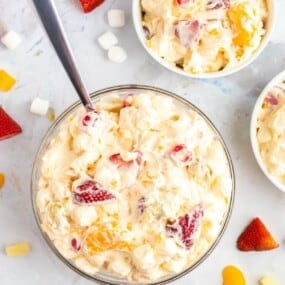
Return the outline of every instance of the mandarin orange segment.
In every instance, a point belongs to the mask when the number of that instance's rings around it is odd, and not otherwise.
[[[9,74],[4,70],[0,70],[0,91],[8,92],[14,85],[16,83],[16,79]]]
[[[243,21],[244,23],[245,19],[249,19],[250,17],[247,12],[245,4],[241,4],[234,6],[227,11],[227,15],[232,29],[235,34],[235,36],[233,39],[233,43],[238,46],[250,45],[252,37],[253,37],[253,32],[254,31],[250,32],[244,28]]]
[[[117,229],[114,229],[105,227],[101,227],[96,230],[92,232],[88,233],[85,239],[85,244],[90,254],[93,255],[100,252],[107,250],[128,250],[130,249],[130,245],[126,242],[119,239],[119,234]]]

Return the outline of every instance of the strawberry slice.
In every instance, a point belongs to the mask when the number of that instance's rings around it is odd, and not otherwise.
[[[71,245],[74,251],[80,251],[82,246],[82,242],[81,241],[78,237],[75,237],[71,239]]]
[[[227,9],[230,8],[230,0],[209,0],[207,3],[207,10],[223,9]]]
[[[175,163],[179,166],[183,166],[182,167],[190,164],[193,160],[193,153],[183,144],[178,144],[180,145],[176,145],[172,150],[171,149],[170,156]]]
[[[183,216],[179,217],[176,221],[172,222],[168,221],[166,225],[166,231],[170,237],[176,238],[175,239],[177,243],[177,244],[183,247],[188,250],[191,248],[194,243],[195,235],[195,234],[198,230],[200,226],[201,220],[203,216],[204,212],[203,207],[199,204],[189,213],[188,213]]]
[[[187,48],[190,48],[192,44],[193,43],[198,41],[200,37],[201,32],[201,28],[204,26],[197,20],[181,20],[177,22],[176,22],[174,26],[174,33],[177,38],[181,43],[181,44]]]
[[[135,162],[140,166],[142,162],[142,152],[138,151],[136,151],[137,156],[136,159],[132,160],[126,161],[122,158],[120,153],[118,153],[114,154],[109,157],[109,161],[116,165],[119,168],[125,167],[129,167]]]
[[[271,106],[275,106],[278,105],[278,98],[276,96],[269,92],[265,99],[265,102],[271,105]]]
[[[146,208],[146,205],[145,204],[146,200],[144,196],[143,196],[139,198],[137,206],[139,216],[140,214],[141,216],[144,212]]]
[[[94,111],[90,111],[84,114],[81,119],[81,124],[83,128],[95,127],[95,126],[101,119],[101,115],[98,111],[97,113],[94,109]]]
[[[80,0],[81,5],[83,9],[84,13],[86,13],[90,12],[105,1],[106,0]]]
[[[103,189],[101,185],[95,181],[93,180],[87,180],[82,183],[78,185],[72,193],[73,202],[74,204],[83,205],[95,205],[113,201],[116,197],[109,191],[105,189]]]
[[[124,98],[123,103],[123,108],[128,107],[132,105],[133,97],[135,95],[131,94],[129,94]]]
[[[270,233],[262,222],[258,217],[255,217],[251,222],[240,235],[237,241],[237,248],[242,251],[260,251],[271,250],[276,248],[280,246],[279,245],[274,239]]]
[[[176,0],[177,4],[182,8],[187,8],[193,5],[195,1],[196,0]]]
[[[16,136],[16,135],[21,133],[22,131],[21,127],[6,113],[4,109],[0,106],[0,141],[6,139]]]

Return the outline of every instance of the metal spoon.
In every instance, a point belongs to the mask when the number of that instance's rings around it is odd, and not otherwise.
[[[55,5],[54,0],[33,0],[34,5],[38,13],[43,25],[54,48],[60,60],[72,83],[82,103],[87,111],[90,111],[94,109],[91,99],[84,83],[78,70],[73,53],[72,54],[71,48],[66,36],[62,23],[60,19]]]

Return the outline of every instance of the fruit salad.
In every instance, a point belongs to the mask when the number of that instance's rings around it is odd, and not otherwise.
[[[285,81],[284,81],[271,87],[268,91],[265,97],[260,111],[257,117],[256,132],[257,140],[261,157],[269,173],[279,181],[285,185],[285,150],[284,146],[285,142]]]
[[[233,182],[228,158],[221,140],[201,115],[193,110],[175,102],[173,98],[148,91],[141,91],[136,94],[119,95],[115,94],[106,96],[96,103],[94,110],[86,113],[82,110],[75,112],[63,121],[57,134],[52,140],[43,154],[36,202],[43,231],[47,234],[60,253],[82,271],[94,276],[97,272],[109,274],[132,281],[149,282],[177,274],[194,264],[209,250],[220,234],[231,204]]]
[[[141,0],[142,18],[142,23],[145,34],[146,46],[157,56],[163,59],[171,65],[175,66],[191,74],[197,74],[214,72],[231,69],[240,63],[250,58],[260,45],[262,39],[266,32],[267,8],[265,0],[171,0],[162,0],[158,1],[150,0]]]

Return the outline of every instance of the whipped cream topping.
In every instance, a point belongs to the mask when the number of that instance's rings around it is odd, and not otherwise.
[[[60,253],[83,271],[92,275],[99,271],[107,273],[133,281],[145,282],[157,280],[180,272],[190,266],[205,254],[219,235],[229,208],[232,191],[232,179],[226,153],[217,135],[199,114],[176,103],[169,97],[142,91],[135,95],[130,94],[125,97],[112,95],[96,103],[94,114],[80,110],[73,114],[63,122],[58,133],[50,143],[42,158],[41,175],[38,186],[37,205],[43,229],[48,235]]]

